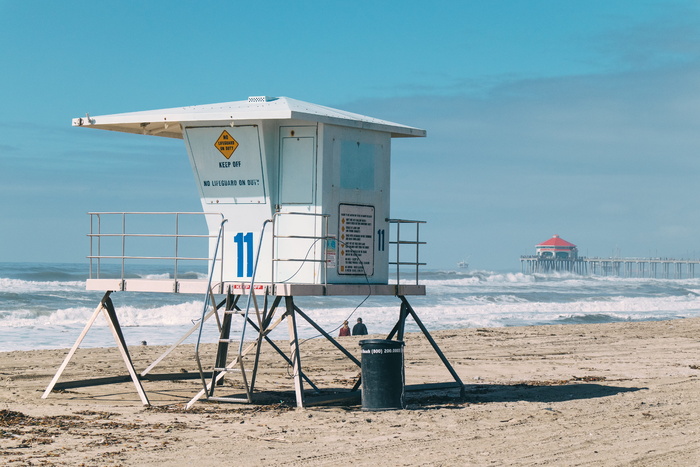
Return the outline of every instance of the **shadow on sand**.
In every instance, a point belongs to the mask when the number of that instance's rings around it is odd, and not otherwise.
[[[464,401],[473,403],[526,401],[530,402],[561,402],[574,400],[589,399],[612,396],[617,394],[642,390],[646,388],[634,388],[606,385],[594,383],[568,383],[553,385],[521,384],[507,385],[465,385],[466,396]]]

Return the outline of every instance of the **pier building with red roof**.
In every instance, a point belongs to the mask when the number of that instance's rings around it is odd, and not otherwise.
[[[551,238],[537,245],[536,246],[536,252],[537,256],[543,259],[555,259],[574,260],[578,258],[578,251],[576,245],[563,239],[558,235],[553,235]]]

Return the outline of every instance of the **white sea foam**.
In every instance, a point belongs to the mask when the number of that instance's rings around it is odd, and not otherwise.
[[[496,297],[485,296],[445,297],[434,304],[424,298],[410,298],[413,308],[428,322],[441,324],[447,319],[456,322],[467,320],[480,320],[492,318],[515,317],[520,319],[535,318],[545,321],[561,316],[592,314],[606,314],[622,316],[626,319],[662,318],[666,315],[675,316],[700,314],[700,296],[693,294],[670,297],[611,297],[603,299],[563,302],[530,302],[514,295],[504,295]],[[188,325],[200,319],[202,311],[202,303],[198,301],[189,301],[184,303],[144,308],[131,305],[117,306],[118,317],[123,327],[153,326],[171,326]],[[94,308],[82,306],[58,309],[52,312],[20,309],[9,312],[5,311],[0,322],[0,327],[38,326],[43,327],[83,324],[94,313]],[[305,311],[313,320],[331,329],[349,318],[363,317],[383,328],[397,320],[400,302],[396,300],[393,306],[364,306],[357,309],[350,307],[324,308],[313,308]]]
[[[547,275],[528,275],[520,273],[496,273],[487,271],[451,272],[436,271],[424,275],[427,297],[407,297],[424,324],[431,330],[470,327],[490,327],[541,324],[661,319],[700,316],[700,279],[630,279],[611,277],[585,277],[569,274]],[[20,349],[70,347],[97,306],[102,294],[86,291],[84,281],[38,281],[0,277],[0,351]],[[203,298],[170,294],[116,294],[112,295],[128,344],[137,344],[144,340],[152,344],[172,344],[201,318]],[[300,297],[296,303],[326,332],[337,336],[337,328],[346,318],[352,323],[361,316],[372,334],[385,335],[396,325],[401,302],[395,297],[371,297],[363,303],[364,297]],[[99,318],[82,346],[114,345],[104,319]],[[319,331],[298,317],[299,334],[303,340],[320,335]],[[204,335],[208,343],[216,340],[216,321],[212,319],[204,325]],[[287,326],[280,326],[270,334],[273,339],[288,339]],[[162,279],[170,276],[156,272],[142,274],[143,278]],[[410,332],[419,330],[410,316],[405,329]],[[242,320],[234,320],[233,336],[242,330]],[[33,277],[53,277],[35,268]],[[206,278],[203,273],[185,272],[188,277]]]
[[[164,279],[166,280],[171,278],[170,273],[163,273],[159,274],[149,274],[139,275],[142,279],[155,280],[159,280]]]
[[[183,303],[149,308],[141,308],[129,305],[116,307],[119,321],[122,326],[180,325],[190,323],[200,318],[203,307],[202,302],[191,301]],[[0,327],[38,326],[43,327],[84,324],[93,313],[95,307],[80,307],[64,308],[51,311],[31,309],[20,309],[2,312],[2,319],[0,319]]]
[[[4,292],[11,293],[30,293],[60,291],[67,291],[72,292],[85,290],[85,281],[31,281],[16,279],[4,278],[0,278],[0,293]]]

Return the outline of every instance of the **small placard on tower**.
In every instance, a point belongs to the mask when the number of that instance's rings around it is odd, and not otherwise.
[[[216,141],[214,146],[223,154],[226,159],[230,158],[237,148],[239,144],[228,132],[229,131],[224,130]]]

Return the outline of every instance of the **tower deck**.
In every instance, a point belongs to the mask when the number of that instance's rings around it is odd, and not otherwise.
[[[413,296],[426,294],[426,286],[419,284],[325,284],[255,283],[253,285],[256,294],[280,296],[362,296],[366,295],[381,296]],[[208,280],[187,279],[89,279],[85,282],[87,290],[100,291],[120,291],[166,293],[199,294],[203,295],[209,293]],[[223,294],[229,292],[234,295],[246,295],[251,288],[251,284],[247,282],[222,282],[211,286],[214,294]]]

